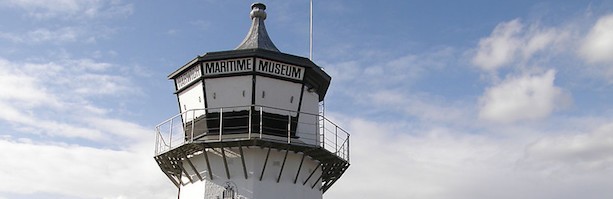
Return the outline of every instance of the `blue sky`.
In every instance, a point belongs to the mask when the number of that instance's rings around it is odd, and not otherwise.
[[[314,61],[333,77],[326,99],[327,116],[351,133],[352,165],[344,176],[325,194],[324,198],[419,198],[424,199],[525,198],[529,199],[610,198],[613,194],[613,108],[613,1],[314,1]],[[0,184],[0,198],[176,198],[175,188],[153,161],[154,126],[178,112],[172,84],[167,75],[198,55],[208,52],[234,49],[244,38],[250,25],[249,14],[251,1],[196,1],[52,0],[1,0],[0,5]],[[282,52],[308,57],[308,1],[268,0],[266,25],[271,39]]]

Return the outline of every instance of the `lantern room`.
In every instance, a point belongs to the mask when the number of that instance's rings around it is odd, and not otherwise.
[[[198,139],[221,133],[225,135],[260,132],[268,136],[278,136],[296,139],[304,138],[302,142],[314,144],[317,140],[317,126],[311,124],[317,124],[319,109],[319,104],[324,98],[331,79],[321,68],[308,59],[280,52],[269,38],[263,22],[266,17],[264,4],[253,4],[251,16],[253,22],[252,27],[244,40],[235,50],[216,52],[210,52],[196,58],[169,75],[170,79],[174,80],[180,112],[192,111],[192,115],[186,114],[182,120],[191,128],[197,129],[194,135],[186,135],[186,137]],[[301,132],[313,133],[313,135],[301,135]]]

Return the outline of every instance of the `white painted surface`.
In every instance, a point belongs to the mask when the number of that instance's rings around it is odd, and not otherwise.
[[[200,199],[204,198],[204,190],[201,188],[205,186],[205,181],[199,181],[199,180],[188,186],[182,186],[180,192],[180,198],[191,199]]]
[[[265,106],[294,111],[291,115],[296,116],[295,112],[298,110],[299,98],[300,98],[301,84],[286,81],[265,77],[260,76],[256,76],[256,88],[255,99],[256,105],[260,105]],[[285,115],[289,112],[280,110],[265,109],[265,113],[266,112]]]
[[[320,119],[318,115],[319,107],[318,101],[319,97],[316,92],[309,92],[307,88],[305,87],[302,99],[301,110],[302,114],[299,116],[299,120],[297,130],[297,135],[301,141],[313,145],[317,145],[319,137],[318,129],[318,120]]]
[[[205,109],[202,84],[203,83],[199,82],[192,85],[188,88],[178,93],[179,103],[182,112],[192,109]],[[202,111],[197,111],[192,115],[187,115],[183,118],[184,122],[191,121],[194,116],[197,117],[205,113]]]
[[[252,94],[252,76],[236,76],[234,77],[229,77],[205,79],[206,92],[207,96],[207,105],[213,109],[209,109],[210,112],[219,112],[219,110],[215,110],[215,108],[229,107],[244,106],[248,106],[251,104]],[[249,110],[245,107],[243,108],[234,108],[227,111]]]
[[[314,188],[310,188],[317,180],[321,174],[321,170],[319,167],[316,171],[304,186],[303,183],[317,166],[318,162],[307,156],[305,158],[296,185],[294,181],[303,154],[289,152],[287,158],[281,177],[277,184],[277,178],[282,167],[283,161],[286,151],[274,149],[271,149],[270,154],[264,174],[261,181],[259,180],[265,160],[268,148],[250,147],[248,148],[244,147],[245,162],[248,174],[247,179],[245,179],[239,151],[238,148],[225,149],[230,176],[229,180],[227,177],[220,149],[211,150],[207,150],[213,174],[212,181],[209,177],[205,159],[203,154],[199,154],[192,157],[190,159],[204,179],[204,184],[199,180],[189,165],[185,161],[183,166],[187,169],[190,177],[197,182],[191,183],[185,176],[183,180],[187,184],[181,187],[180,195],[180,199],[194,199],[199,198],[216,199],[221,197],[226,185],[231,184],[235,186],[239,198],[252,199],[322,199],[322,193],[319,189],[321,185],[320,181]]]

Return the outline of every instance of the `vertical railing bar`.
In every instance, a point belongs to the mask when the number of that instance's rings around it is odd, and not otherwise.
[[[164,135],[162,135],[161,131],[163,130],[158,130],[158,137],[159,135],[160,139],[158,139],[158,146],[160,146],[159,151],[158,149],[158,153],[162,152],[164,148],[164,145],[166,145],[166,141],[164,141]],[[158,129],[160,129],[159,126]]]
[[[350,142],[349,144],[350,138],[350,134],[346,134],[347,136],[347,159],[346,157],[348,163],[349,161],[350,163]]]
[[[250,106],[249,109],[248,124],[249,122],[248,126],[249,130],[248,128],[248,139],[251,139],[252,127],[252,107],[254,106]]]
[[[291,113],[292,112],[288,111],[288,117],[287,132],[288,139],[287,142],[290,143],[291,143]]]
[[[219,125],[219,141],[222,141],[223,121],[223,108],[220,108],[219,119],[220,120]]]
[[[319,146],[321,146],[323,141],[322,139],[322,135],[323,133],[321,127],[322,129],[322,125],[320,123],[321,119],[321,115],[317,115],[317,123],[316,121],[317,127],[317,131],[318,131],[316,135],[316,138],[318,142],[317,142]]]
[[[262,139],[263,123],[263,108],[264,107],[260,106],[260,112],[259,116],[260,114],[259,128],[260,132],[259,133],[259,138]]]
[[[336,128],[335,126],[335,154],[339,155],[338,154],[338,128],[335,124]]]
[[[320,127],[318,120],[319,122],[319,115],[314,116],[316,117],[315,120],[316,118],[315,128],[316,129],[315,132],[314,136],[315,144],[318,145],[319,145],[320,142],[319,141],[320,137],[319,139],[319,125]]]
[[[173,124],[174,120],[175,119],[171,120],[169,134],[169,149],[172,148],[172,140],[173,128]]]
[[[191,142],[193,142],[194,136],[195,120],[195,110],[192,110],[192,121],[191,136]]]
[[[155,155],[157,156],[159,153],[159,149],[158,151],[159,145],[159,136],[160,138],[159,133],[160,135],[159,130],[159,126],[158,126],[154,129],[156,129],[156,134],[155,149]]]
[[[321,118],[322,124],[322,147],[325,149],[326,148],[325,145],[326,140],[325,139],[326,130],[325,127],[325,118],[324,116],[320,116],[323,118]]]

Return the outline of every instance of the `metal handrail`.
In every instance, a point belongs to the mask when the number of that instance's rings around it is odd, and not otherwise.
[[[272,107],[255,105],[243,106],[213,108],[203,109],[191,109],[175,115],[156,126],[156,139],[155,154],[156,156],[186,144],[196,141],[215,141],[263,139],[293,144],[308,145],[316,147],[320,147],[349,162],[349,133],[322,115],[304,112],[300,112]],[[276,129],[280,132],[285,131],[286,135],[277,134],[271,135],[272,132],[266,132],[268,128],[264,129],[266,116],[263,113],[268,113],[272,111],[276,114],[284,112],[288,113],[284,129]],[[248,124],[240,125],[235,127],[247,128],[244,133],[228,132],[225,131],[232,131],[223,125],[230,119],[248,120]],[[248,110],[248,116],[242,117],[233,116],[225,111],[238,109],[243,112]],[[219,129],[207,126],[209,122],[207,119],[219,120],[217,124]],[[208,118],[206,113],[218,113],[218,117]],[[292,120],[293,113],[300,114],[299,120]],[[285,122],[283,119],[271,118],[278,122]],[[307,117],[307,121],[300,121],[301,117]],[[215,129],[215,133],[208,131]],[[198,125],[205,128],[197,128]],[[310,121],[308,117],[312,117]],[[255,119],[256,124],[253,123]]]

